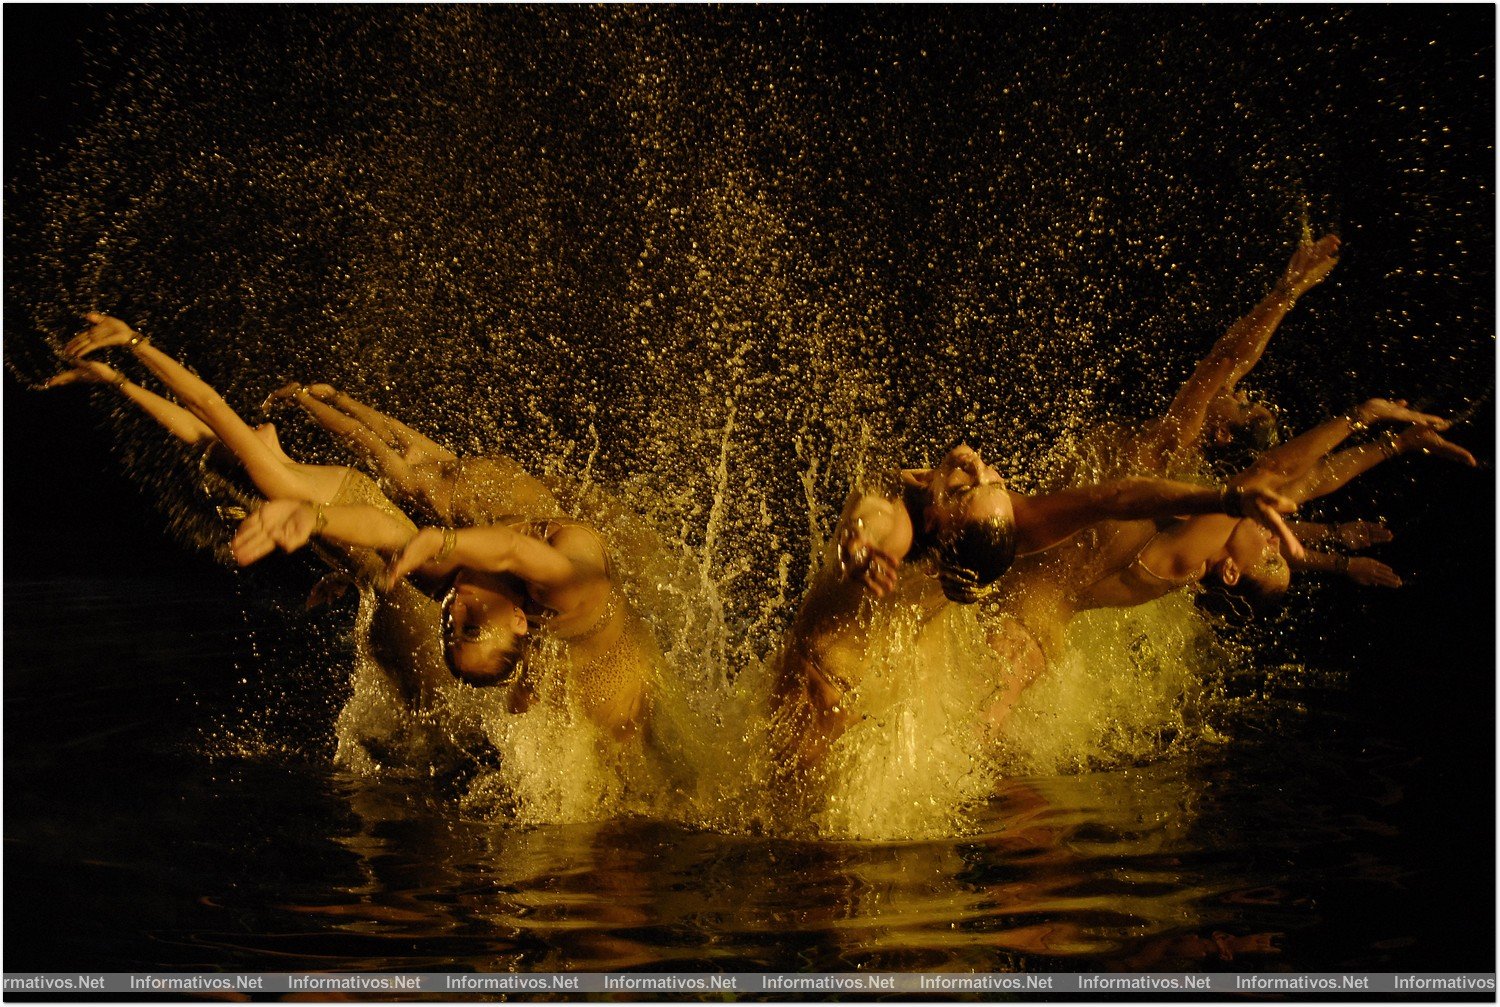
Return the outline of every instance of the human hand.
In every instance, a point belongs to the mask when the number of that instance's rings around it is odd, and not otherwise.
[[[837,547],[841,578],[847,581],[857,581],[877,597],[882,597],[895,587],[900,560],[873,544],[866,535],[863,519],[857,518],[842,527],[838,534]]]
[[[1354,557],[1347,561],[1346,574],[1351,581],[1362,586],[1394,588],[1400,588],[1403,582],[1397,573],[1385,563],[1366,557]]]
[[[289,554],[305,545],[317,529],[317,510],[306,502],[287,499],[270,500],[243,520],[232,541],[231,548],[237,563],[242,566],[248,566],[269,554],[278,547]]]
[[[415,571],[433,559],[444,548],[444,532],[442,528],[428,527],[420,530],[394,555],[387,566],[385,586],[386,590],[393,588],[400,579]]]
[[[1285,269],[1281,282],[1284,288],[1295,298],[1323,281],[1337,264],[1341,241],[1336,235],[1329,234],[1315,242],[1300,245]]]
[[[1413,424],[1396,437],[1398,446],[1403,453],[1415,450],[1472,467],[1477,467],[1477,462],[1471,453],[1439,435],[1432,427]]]
[[[1289,559],[1302,560],[1306,554],[1304,548],[1281,515],[1295,512],[1297,505],[1295,501],[1271,488],[1265,481],[1253,478],[1237,480],[1227,487],[1224,494],[1224,511],[1234,516],[1251,518],[1271,530],[1281,542],[1283,552]]]
[[[308,392],[308,387],[300,382],[292,381],[269,393],[260,405],[260,411],[269,412],[273,407],[290,402],[298,395]]]
[[[1354,416],[1361,422],[1368,425],[1380,422],[1405,422],[1424,425],[1437,430],[1447,430],[1451,425],[1450,421],[1434,414],[1428,414],[1409,409],[1407,400],[1390,400],[1373,397],[1354,409]]]
[[[1335,538],[1344,548],[1354,551],[1359,551],[1375,545],[1390,542],[1394,536],[1382,522],[1357,520],[1340,523],[1335,526]]]
[[[122,320],[96,312],[88,312],[84,317],[92,324],[67,343],[63,352],[69,359],[80,359],[100,349],[137,342],[144,338]]]
[[[77,383],[92,384],[122,384],[126,378],[120,371],[102,362],[89,360],[84,360],[78,366],[62,372],[43,382],[39,387],[43,390],[55,388]]]

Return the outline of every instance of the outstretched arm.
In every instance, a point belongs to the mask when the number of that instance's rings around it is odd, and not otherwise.
[[[369,457],[396,492],[452,522],[481,524],[501,513],[555,513],[559,508],[551,490],[510,457],[496,453],[462,460],[453,452],[402,423],[375,410],[327,384],[288,385],[267,399],[291,398],[323,426]]]
[[[1283,444],[1264,452],[1246,472],[1246,476],[1279,488],[1284,488],[1308,475],[1325,455],[1353,433],[1373,424],[1385,422],[1407,422],[1442,430],[1450,425],[1446,419],[1408,409],[1404,401],[1370,399],[1344,415],[1334,417]]]
[[[1287,495],[1300,502],[1318,498],[1335,492],[1352,480],[1388,460],[1413,451],[1431,454],[1472,467],[1477,464],[1471,453],[1442,437],[1430,426],[1414,424],[1398,434],[1390,432],[1373,442],[1342,451],[1325,459],[1308,473],[1283,487]]]
[[[430,466],[416,467],[400,446],[369,425],[328,404],[331,387],[326,385],[310,387],[293,383],[279,389],[266,399],[266,405],[278,400],[294,401],[322,427],[341,439],[345,444],[371,461],[397,494],[431,503],[436,487],[432,484],[440,475]]]
[[[1030,497],[1012,493],[1017,535],[1017,552],[1023,554],[1045,550],[1060,543],[1089,525],[1107,520],[1153,520],[1179,516],[1223,513],[1252,517],[1271,528],[1293,554],[1302,550],[1281,515],[1296,509],[1291,500],[1257,482],[1247,480],[1230,487],[1218,489],[1171,481],[1136,477]]]
[[[1155,444],[1161,455],[1160,462],[1195,445],[1200,438],[1210,402],[1218,395],[1232,393],[1238,381],[1257,364],[1279,324],[1301,295],[1322,281],[1336,265],[1340,241],[1335,235],[1327,235],[1315,243],[1301,245],[1272,290],[1247,314],[1235,322],[1218,341],[1181,388],[1161,420]]]
[[[1290,520],[1289,525],[1302,543],[1311,550],[1332,546],[1358,552],[1374,545],[1390,542],[1394,536],[1382,522],[1355,520],[1333,524]]]
[[[451,451],[410,427],[366,405],[328,384],[319,383],[308,386],[292,383],[268,395],[265,406],[282,399],[290,399],[312,415],[318,423],[348,441],[355,448],[371,454],[385,468],[396,458],[408,466],[427,462],[448,462],[458,457]]]
[[[79,383],[111,385],[171,434],[189,445],[197,445],[215,439],[213,431],[186,409],[128,380],[124,373],[100,361],[85,360],[76,367],[58,374],[43,384],[44,390]]]
[[[160,379],[190,413],[205,425],[238,458],[257,487],[265,496],[314,499],[319,491],[307,477],[278,457],[266,443],[229,407],[215,390],[177,361],[157,348],[121,320],[97,313],[88,313],[90,327],[70,342],[66,349],[67,356],[80,359],[104,347],[125,346]]]
[[[579,580],[580,568],[572,559],[546,542],[501,526],[461,529],[424,528],[414,535],[407,524],[378,508],[365,505],[339,506],[313,505],[301,500],[271,500],[243,521],[231,545],[239,565],[252,564],[278,548],[289,553],[301,548],[314,536],[345,545],[372,549],[393,557],[387,576],[387,588],[400,578],[416,572],[435,577],[443,577],[460,567],[495,573],[509,573],[543,590],[555,590]]]
[[[386,512],[368,505],[334,506],[315,505],[299,499],[277,499],[269,501],[243,520],[231,544],[237,562],[243,566],[252,564],[278,548],[290,553],[304,546],[315,536],[346,545],[370,548],[388,554],[399,552],[412,538],[410,527]]]
[[[1348,557],[1329,553],[1308,552],[1302,559],[1289,561],[1289,565],[1295,570],[1332,574],[1342,576],[1357,584],[1393,588],[1402,586],[1402,579],[1391,567],[1379,561],[1366,557]]]

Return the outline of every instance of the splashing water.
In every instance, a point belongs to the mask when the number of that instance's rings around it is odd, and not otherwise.
[[[1159,26],[1190,65],[1111,78],[1142,31],[1116,12],[1019,13],[1014,26],[952,24],[888,10],[855,32],[824,13],[634,8],[602,10],[438,7],[392,11],[120,12],[113,100],[102,120],[62,161],[37,220],[17,222],[34,325],[61,333],[77,310],[99,306],[129,319],[202,372],[243,414],[284,379],[328,380],[465,454],[506,453],[558,483],[569,511],[605,529],[633,604],[657,633],[665,660],[655,707],[669,764],[610,752],[560,689],[520,717],[455,686],[440,721],[408,715],[378,667],[361,655],[335,725],[339,763],[366,774],[442,763],[438,748],[492,751],[465,781],[463,808],[537,823],[647,814],[733,831],[775,822],[795,833],[859,837],[927,836],[959,831],[1004,775],[1126,764],[1215,735],[1216,679],[1227,661],[1185,599],[1081,618],[1069,629],[1069,657],[1024,697],[998,746],[984,740],[973,712],[1001,673],[971,613],[949,612],[927,626],[894,617],[872,644],[859,721],[833,750],[830,790],[795,823],[796,796],[767,792],[766,705],[780,635],[818,563],[847,488],[969,437],[1024,488],[1045,484],[1106,414],[1152,415],[1201,349],[1262,292],[1281,253],[1337,205],[1320,132],[1288,128],[1279,90],[1257,86],[1237,67],[1241,46],[1187,47],[1202,25]],[[1318,361],[1328,399],[1342,403],[1359,367],[1392,369],[1397,339],[1443,350],[1433,386],[1455,383],[1491,350],[1486,339],[1439,340],[1485,317],[1481,299],[1439,308],[1435,333],[1375,301],[1377,339]],[[194,517],[193,481],[142,419],[115,408],[111,422],[124,464],[155,491],[183,537],[221,543],[222,529]],[[1469,260],[1424,210],[1447,184],[1434,166],[1400,194],[1431,278],[1463,275]],[[7,366],[30,378],[49,367],[46,341],[7,339]],[[293,421],[283,439],[297,458],[344,462],[315,431]],[[1303,389],[1295,368],[1266,364],[1271,392]],[[1323,326],[1348,320],[1345,300],[1306,309]],[[1392,273],[1400,295],[1430,279]],[[1236,31],[1270,46],[1248,14]],[[1342,14],[1308,26],[1332,38]],[[561,664],[543,653],[544,682]],[[1447,131],[1442,110],[1423,129]]]

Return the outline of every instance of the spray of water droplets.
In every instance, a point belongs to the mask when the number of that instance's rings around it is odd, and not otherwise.
[[[860,13],[707,8],[446,7],[121,10],[96,66],[108,113],[45,172],[45,192],[11,217],[13,284],[40,333],[64,334],[78,311],[98,307],[129,319],[196,368],[245,414],[287,379],[327,380],[465,453],[506,452],[546,476],[609,491],[657,551],[629,589],[665,641],[683,731],[716,731],[693,755],[754,764],[759,703],[773,653],[850,486],[877,470],[932,458],[962,436],[1026,490],[1054,482],[1101,419],[1159,413],[1198,354],[1266,289],[1293,245],[1313,230],[1342,229],[1349,259],[1336,282],[1301,306],[1253,382],[1303,423],[1368,392],[1398,390],[1454,407],[1489,391],[1464,377],[1492,362],[1486,130],[1402,53],[1422,32],[1377,12],[1025,10],[956,17],[904,8]],[[1022,705],[1000,766],[1043,772],[1139,757],[1198,730],[1222,653],[1183,663],[1202,627],[1189,610],[1173,606],[1087,619],[1074,629],[1075,658]],[[955,616],[935,654],[889,641],[872,716],[846,745],[848,789],[820,814],[830,834],[916,834],[953,827],[960,809],[992,791],[996,760],[942,724],[994,672],[972,623]],[[188,538],[223,540],[199,512],[178,457],[137,416],[113,414],[120,455]],[[582,746],[497,723],[488,732],[521,776]],[[30,380],[46,374],[57,339],[19,332],[11,319],[6,364]],[[596,782],[537,803],[537,817],[588,815],[607,773],[577,773]],[[747,787],[722,779],[696,795],[698,819],[724,826]],[[290,420],[282,439],[300,458],[344,461],[318,433]],[[1432,30],[1455,75],[1484,64],[1448,22]],[[469,799],[528,788],[514,778],[476,783]]]

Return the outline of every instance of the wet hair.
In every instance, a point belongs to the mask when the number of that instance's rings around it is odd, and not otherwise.
[[[1227,442],[1219,443],[1212,438],[1203,438],[1201,452],[1213,472],[1227,475],[1241,472],[1255,463],[1263,452],[1275,447],[1287,439],[1276,409],[1261,399],[1252,397],[1251,404],[1264,406],[1266,411],[1257,413],[1249,420],[1224,424],[1221,428],[1229,434]]]
[[[464,669],[458,664],[456,652],[459,647],[476,642],[458,640],[454,631],[451,605],[457,591],[451,588],[442,599],[441,615],[442,649],[445,662],[451,674],[456,678],[472,686],[481,688],[499,685],[509,685],[520,679],[524,671],[531,634],[519,634],[507,629],[495,629],[487,642],[495,644],[495,658],[492,668],[483,673]]]
[[[1283,586],[1270,586],[1252,577],[1242,575],[1234,585],[1218,583],[1199,592],[1194,600],[1196,607],[1213,617],[1230,625],[1244,625],[1256,620],[1270,618],[1281,611],[1287,588]]]
[[[996,582],[1012,565],[1016,552],[1016,530],[1013,515],[1007,513],[979,520],[964,520],[951,532],[939,535],[933,544],[936,572],[945,597],[958,604],[973,604],[992,596],[998,589]]]
[[[200,489],[225,521],[241,520],[257,507],[264,499],[249,477],[239,458],[218,439],[212,439],[200,448],[197,460]]]

